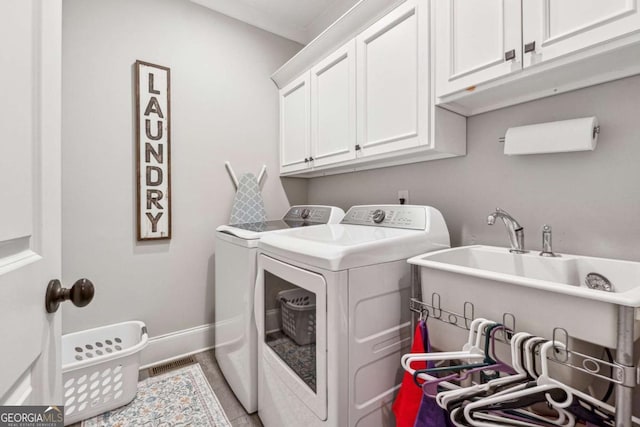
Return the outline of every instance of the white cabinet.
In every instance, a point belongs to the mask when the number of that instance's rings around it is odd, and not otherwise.
[[[309,168],[310,146],[310,73],[306,72],[302,75],[280,90],[280,151],[281,173],[295,172]]]
[[[467,89],[472,90],[474,86],[492,80],[520,69],[522,65],[521,0],[487,0],[479,1],[439,0],[435,2],[436,50],[436,78],[437,96],[441,97]]]
[[[336,23],[275,73],[272,78],[277,84],[285,86],[280,90],[280,124],[281,174],[308,177],[410,163],[463,155],[466,153],[466,119],[460,115],[435,107],[432,89],[432,71],[430,62],[432,33],[429,0],[405,0],[399,5],[361,28],[341,48],[330,35],[335,28],[343,29],[342,24]],[[368,8],[376,2],[362,2],[341,19],[352,23],[360,8]],[[315,43],[324,43],[327,38],[327,53],[311,63],[310,52],[321,50]]]
[[[548,61],[631,33],[640,30],[640,14],[638,2],[634,0],[525,0],[523,4],[523,45],[533,49],[524,56],[524,66],[530,66],[544,61]]]
[[[480,2],[456,0],[434,1],[436,34],[436,103],[468,115],[474,114],[634,74],[640,71],[637,59],[640,49],[640,13],[638,3],[634,0],[487,0]]]
[[[324,59],[280,90],[280,146],[281,174],[307,171],[312,168],[355,159],[356,133],[355,115],[356,111],[356,82],[355,41],[351,41]]]
[[[318,167],[355,158],[356,135],[356,78],[355,41],[352,40],[316,65],[311,70],[311,159],[313,167]]]
[[[397,8],[357,37],[358,81],[358,136],[359,156],[369,156],[418,146],[426,143],[428,128],[428,105],[429,98],[428,71],[430,47],[429,43],[427,2],[410,0]]]

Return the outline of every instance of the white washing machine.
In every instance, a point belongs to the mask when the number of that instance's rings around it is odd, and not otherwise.
[[[293,228],[330,223],[337,223],[344,217],[344,212],[341,208],[326,206],[307,205],[291,207],[281,220],[247,224],[223,225],[216,230],[215,276],[215,356],[223,374],[238,399],[248,413],[256,412],[257,408],[257,340],[253,311],[253,301],[256,272],[257,242],[262,236]]]
[[[406,260],[417,254],[450,247],[448,230],[440,211],[428,206],[382,205],[352,207],[340,223],[267,235],[259,241],[258,270],[255,291],[255,315],[258,334],[259,416],[266,427],[358,426],[362,427],[395,426],[391,405],[402,378],[401,355],[409,350],[412,336],[409,306],[412,280],[411,267]]]

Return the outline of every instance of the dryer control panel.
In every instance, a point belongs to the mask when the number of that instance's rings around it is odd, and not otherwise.
[[[326,206],[302,205],[291,207],[282,220],[289,221],[298,221],[323,224],[325,223],[329,223],[332,218],[332,213],[335,217],[337,208]]]
[[[427,230],[427,217],[430,208],[426,206],[398,205],[367,205],[365,206],[355,206],[350,208],[341,222],[343,224],[348,224],[374,226],[400,228],[416,230]]]

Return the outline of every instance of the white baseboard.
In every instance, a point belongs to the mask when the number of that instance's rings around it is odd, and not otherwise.
[[[170,333],[150,338],[147,346],[141,353],[141,365],[140,369],[145,369],[149,367],[168,362],[196,353],[214,348],[215,346],[214,336],[215,324],[212,323]],[[272,309],[267,312],[266,320],[267,331],[280,329],[280,309]]]
[[[214,348],[214,324],[207,324],[192,328],[173,332],[166,334],[150,338],[147,346],[141,353],[141,369],[167,362],[196,353]]]

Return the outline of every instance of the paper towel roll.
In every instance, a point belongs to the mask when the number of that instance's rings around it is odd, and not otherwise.
[[[568,152],[594,150],[597,144],[598,132],[593,130],[598,128],[597,117],[582,118],[537,124],[519,127],[509,128],[505,135],[504,155],[511,155]]]

